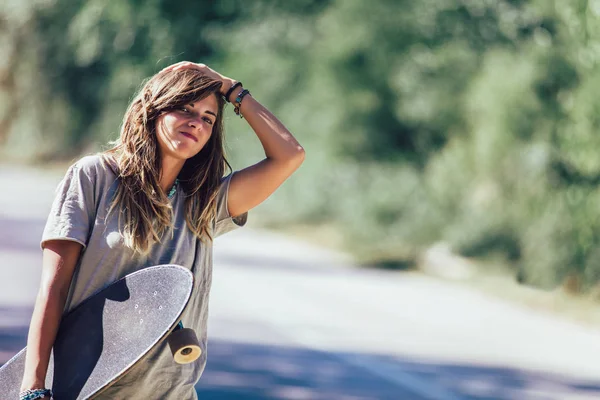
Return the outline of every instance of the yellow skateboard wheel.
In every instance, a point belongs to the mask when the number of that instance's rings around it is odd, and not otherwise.
[[[168,342],[175,361],[179,364],[188,364],[198,359],[202,352],[198,339],[193,329],[187,328],[174,330],[168,337]]]

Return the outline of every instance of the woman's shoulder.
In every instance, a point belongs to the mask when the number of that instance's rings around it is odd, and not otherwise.
[[[105,153],[96,153],[98,154],[87,155],[82,157],[75,162],[71,167],[84,173],[90,177],[103,177],[107,176],[114,177],[117,173],[117,163],[111,156]]]

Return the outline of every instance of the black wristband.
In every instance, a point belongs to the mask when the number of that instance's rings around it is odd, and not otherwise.
[[[229,98],[233,91],[236,87],[243,86],[243,84],[242,83],[238,81],[239,82],[235,82],[230,88],[225,95],[225,100],[230,103]]]

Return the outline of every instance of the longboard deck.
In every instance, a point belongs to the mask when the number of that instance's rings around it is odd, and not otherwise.
[[[54,345],[45,386],[53,389],[56,399],[67,400],[91,399],[112,385],[170,333],[177,325],[191,295],[193,284],[193,275],[187,268],[174,265],[161,265],[142,269],[126,276],[88,298],[62,318]],[[0,368],[0,391],[2,398],[17,398],[23,377],[26,347]]]

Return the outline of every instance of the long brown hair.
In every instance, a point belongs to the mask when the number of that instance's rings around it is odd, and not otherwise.
[[[203,241],[212,240],[211,224],[216,215],[216,199],[218,187],[227,167],[231,172],[231,167],[226,159],[223,140],[223,110],[225,102],[220,93],[221,82],[213,80],[192,69],[160,72],[147,81],[128,107],[124,117],[119,137],[112,148],[103,153],[104,158],[115,160],[118,172],[119,184],[109,212],[119,211],[119,226],[126,245],[142,255],[148,253],[152,244],[159,241],[172,226],[172,208],[169,200],[159,185],[161,162],[158,140],[156,136],[156,121],[162,114],[213,95],[217,97],[218,111],[209,140],[198,154],[186,161],[178,177],[182,189],[185,194],[185,214],[188,228]]]

